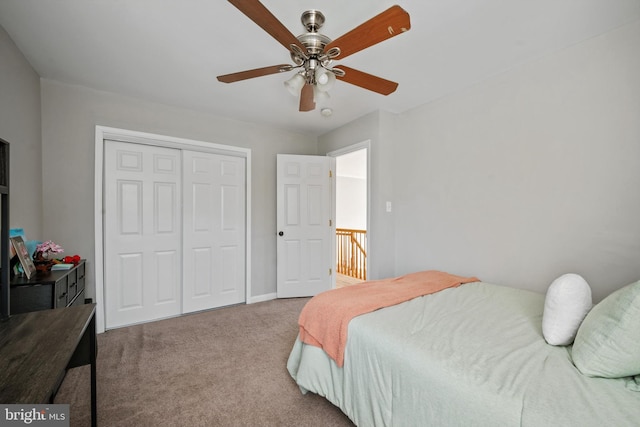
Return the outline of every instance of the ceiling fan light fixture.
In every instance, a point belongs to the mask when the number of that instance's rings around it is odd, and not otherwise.
[[[326,103],[328,103],[330,97],[328,92],[319,90],[318,86],[314,86],[313,90],[314,94],[314,102],[318,105],[323,106],[321,105],[326,105]]]
[[[297,73],[288,80],[284,82],[284,85],[293,96],[299,96],[302,89],[305,83],[305,78],[301,73]]]
[[[331,71],[326,69],[323,67],[317,67],[315,71],[315,77],[316,87],[321,91],[325,92],[330,91],[334,84],[336,80],[336,76]]]
[[[325,85],[328,83],[329,79],[326,72],[325,72],[320,68],[318,68],[316,72],[316,82],[321,85]]]

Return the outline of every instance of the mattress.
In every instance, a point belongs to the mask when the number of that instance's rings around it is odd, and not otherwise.
[[[344,412],[358,426],[412,426],[423,425],[446,426],[540,426],[559,425],[600,426],[604,425],[635,426],[640,424],[640,393],[628,386],[631,379],[606,379],[585,377],[575,368],[571,360],[571,347],[557,347],[546,344],[541,329],[544,295],[532,292],[480,282],[475,282],[415,299],[354,318],[349,325],[344,365],[341,369],[320,348],[304,344],[296,339],[287,364],[289,372],[304,394],[309,391],[325,397]]]

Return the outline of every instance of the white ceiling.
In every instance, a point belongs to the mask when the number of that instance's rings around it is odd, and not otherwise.
[[[344,65],[398,82],[398,90],[387,97],[338,81],[331,92],[332,117],[322,117],[318,111],[298,113],[298,100],[290,95],[282,85],[291,73],[272,75],[230,84],[217,82],[216,75],[290,62],[288,51],[228,2],[221,0],[0,0],[0,23],[41,77],[181,107],[204,111],[234,119],[271,125],[289,130],[319,134],[335,128],[377,109],[399,113],[457,91],[523,63],[595,36],[640,18],[640,0],[396,0],[411,16],[412,30],[345,59]],[[263,4],[295,35],[304,33],[299,16],[307,9],[320,9],[327,19],[321,32],[334,39],[394,4],[385,0],[263,0]]]

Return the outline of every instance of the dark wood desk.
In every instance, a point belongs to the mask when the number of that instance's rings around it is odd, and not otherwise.
[[[67,369],[87,364],[91,365],[91,412],[92,426],[97,426],[96,371],[96,359],[97,353],[95,319],[95,303],[71,307],[33,312],[11,316],[7,321],[0,321],[0,404],[42,404],[51,403],[63,379]]]

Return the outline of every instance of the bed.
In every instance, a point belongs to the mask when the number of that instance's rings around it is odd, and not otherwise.
[[[603,426],[640,426],[640,373],[617,378],[601,378],[585,375],[577,369],[572,358],[572,346],[550,346],[543,337],[542,324],[545,295],[478,281],[453,287],[354,317],[349,323],[342,367],[320,347],[303,343],[298,335],[288,360],[288,371],[303,393],[312,392],[322,396],[338,407],[358,426]],[[632,315],[640,323],[640,283],[632,285]],[[640,362],[640,354],[632,342],[631,350]],[[626,326],[635,319],[624,319]],[[633,339],[639,338],[635,327]],[[632,359],[632,370],[638,367]]]

